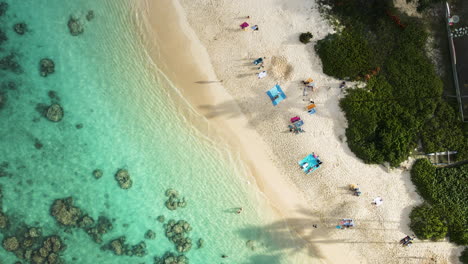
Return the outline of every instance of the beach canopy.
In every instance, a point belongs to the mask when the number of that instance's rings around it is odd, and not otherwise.
[[[275,106],[280,102],[285,99],[286,99],[286,95],[285,94],[282,90],[280,86],[281,85],[276,84],[275,86],[265,93],[271,98],[269,99],[271,99],[274,106]]]
[[[311,154],[310,154],[300,161],[298,163],[306,174],[308,174],[314,171],[318,168],[320,167],[320,165],[321,161],[319,160],[318,156]]]
[[[246,22],[244,22],[239,26],[243,29],[249,26],[250,25]]]

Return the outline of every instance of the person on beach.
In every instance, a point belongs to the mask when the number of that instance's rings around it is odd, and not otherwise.
[[[379,206],[383,203],[383,199],[381,197],[377,197],[373,200],[372,204],[377,205],[375,206]]]
[[[312,228],[316,228],[319,227],[315,224],[311,225],[314,227]]]
[[[253,31],[258,31],[259,29],[258,25],[255,25],[251,27]]]
[[[344,80],[340,85],[339,87],[340,89],[345,88],[346,84],[346,83]]]
[[[243,211],[243,209],[241,206],[237,211],[236,213],[239,214]]]

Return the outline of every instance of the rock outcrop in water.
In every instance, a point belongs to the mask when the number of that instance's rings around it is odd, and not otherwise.
[[[64,112],[62,107],[58,104],[53,104],[48,107],[45,115],[47,119],[53,122],[57,122],[61,121],[64,115]]]
[[[170,210],[175,210],[179,207],[183,208],[186,207],[187,204],[185,198],[179,198],[179,192],[173,189],[167,189],[165,195],[170,198],[165,202],[165,206]]]
[[[103,250],[109,250],[113,251],[115,255],[121,256],[125,255],[126,256],[133,256],[142,257],[146,255],[147,255],[146,245],[145,242],[141,241],[141,242],[137,244],[132,246],[125,243],[126,240],[125,236],[123,236],[109,242],[109,243],[101,248]]]
[[[25,34],[27,30],[27,26],[26,23],[22,22],[18,23],[16,23],[13,27],[14,31],[19,35],[23,35]]]
[[[170,219],[168,223],[164,225],[166,237],[174,244],[177,251],[182,253],[190,250],[192,246],[192,242],[191,238],[187,237],[188,234],[192,229],[188,222],[181,220],[177,221]]]
[[[189,263],[189,259],[186,256],[182,255],[177,255],[171,252],[167,252],[161,257],[155,257],[154,260],[154,264],[187,264]]]
[[[55,63],[50,59],[48,58],[44,58],[40,60],[40,74],[41,76],[46,77],[50,74],[54,73],[55,69]]]
[[[10,71],[14,73],[21,73],[22,71],[21,67],[16,61],[16,55],[13,53],[8,54],[10,55],[5,56],[0,59],[0,68],[1,70]]]
[[[165,222],[165,218],[164,215],[161,215],[157,217],[157,221],[161,223],[164,223]]]
[[[132,181],[128,172],[126,169],[119,169],[115,175],[115,179],[116,179],[121,189],[128,189],[132,187]]]
[[[69,19],[68,23],[68,27],[71,35],[73,36],[77,36],[83,33],[84,31],[83,25],[81,23],[78,19],[71,16]]]

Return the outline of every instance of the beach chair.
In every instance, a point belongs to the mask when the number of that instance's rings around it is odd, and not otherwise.
[[[309,114],[313,114],[316,113],[316,105],[313,103],[310,104],[306,106],[306,110]]]

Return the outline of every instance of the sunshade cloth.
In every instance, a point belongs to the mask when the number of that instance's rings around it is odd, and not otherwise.
[[[271,98],[269,99],[271,99],[274,106],[275,106],[280,102],[285,99],[286,99],[286,95],[285,94],[282,90],[280,86],[281,85],[276,84],[275,86],[265,93]]]

